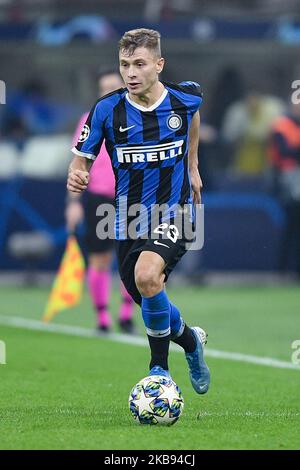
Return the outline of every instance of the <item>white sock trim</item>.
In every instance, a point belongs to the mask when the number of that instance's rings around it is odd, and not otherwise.
[[[171,330],[170,327],[164,330],[154,330],[147,328],[146,327],[146,331],[149,336],[156,337],[164,337],[170,335]]]

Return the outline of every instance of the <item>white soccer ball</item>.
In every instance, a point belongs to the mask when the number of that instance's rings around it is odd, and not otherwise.
[[[138,424],[149,424],[153,425],[158,424],[170,425],[175,423],[179,418],[182,412],[184,405],[184,400],[181,391],[175,382],[170,378],[157,375],[152,375],[144,378],[134,386],[129,395],[129,406],[131,414]]]

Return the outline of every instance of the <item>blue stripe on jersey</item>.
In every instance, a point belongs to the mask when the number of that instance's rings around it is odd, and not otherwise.
[[[115,173],[116,175],[116,208],[115,231],[115,235],[116,239],[127,239],[127,228],[126,224],[127,216],[127,203],[123,198],[128,196],[129,182],[130,173],[127,170],[117,169]]]
[[[160,173],[160,169],[158,168],[154,168],[152,169],[145,169],[144,172],[143,188],[142,195],[141,203],[147,206],[148,207],[152,206],[151,205],[156,203],[156,195],[157,187],[159,183]]]

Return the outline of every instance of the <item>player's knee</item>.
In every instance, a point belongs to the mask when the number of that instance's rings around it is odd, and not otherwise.
[[[135,282],[138,289],[140,293],[143,297],[150,297],[155,295],[160,292],[162,288],[159,273],[149,267],[136,267],[135,272]]]

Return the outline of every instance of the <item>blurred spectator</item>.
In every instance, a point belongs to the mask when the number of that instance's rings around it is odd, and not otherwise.
[[[260,0],[257,4],[258,11],[262,13],[276,15],[283,15],[292,14],[296,15],[300,13],[300,9],[299,0],[285,0],[284,4],[281,0]]]
[[[217,132],[213,127],[205,123],[202,118],[202,121],[200,127],[200,139],[198,151],[199,171],[202,180],[203,186],[203,191],[209,191],[213,189],[213,180],[212,175],[213,167],[212,156],[216,149]]]
[[[153,22],[159,22],[162,20],[171,20],[178,15],[188,15],[192,16],[195,9],[194,6],[194,0],[146,0],[145,4],[144,13],[144,17],[146,21]]]
[[[257,175],[261,173],[265,170],[267,163],[267,145],[272,122],[283,110],[283,103],[277,98],[272,96],[262,95],[255,91],[252,91],[242,100],[232,104],[228,109],[224,117],[222,129],[222,135],[225,141],[231,146],[232,154],[232,168],[238,173],[246,175]]]
[[[9,2],[7,2],[8,6],[7,16],[6,20],[17,23],[22,23],[20,22],[25,21],[25,16],[26,6],[25,6],[23,1],[21,0],[12,0]]]
[[[229,65],[222,69],[218,75],[210,93],[209,94],[208,109],[206,118],[206,122],[214,129],[215,135],[213,140],[208,145],[204,144],[204,148],[205,168],[209,162],[216,169],[220,169],[223,171],[229,164],[231,155],[228,147],[222,140],[220,132],[226,111],[231,104],[240,100],[244,95],[245,86],[243,77],[239,69],[233,65]],[[201,143],[204,141],[201,135]],[[207,189],[207,184],[205,184],[205,188]],[[209,158],[210,162],[207,161]]]
[[[221,129],[225,113],[230,105],[242,99],[245,93],[245,87],[244,80],[239,70],[233,64],[224,68],[218,76],[212,90],[208,118],[208,122],[219,131]]]
[[[66,104],[55,102],[51,102],[48,97],[47,89],[43,82],[36,79],[32,79],[24,84],[20,91],[12,93],[8,96],[6,105],[1,120],[1,137],[11,140],[20,147],[23,145],[27,138],[37,135],[45,134],[49,134],[61,131],[72,114],[71,108]]]
[[[53,121],[54,116],[52,114],[51,109],[46,100],[47,94],[46,86],[41,81],[33,79],[24,85],[19,105],[19,110],[23,121],[29,134],[37,134],[46,133],[52,131],[54,122]]]
[[[279,198],[285,207],[287,219],[282,241],[279,265],[280,270],[284,272],[292,268],[300,279],[300,103],[292,105],[289,113],[280,117],[274,122],[272,130],[269,152],[271,162],[274,172],[274,187]]]

